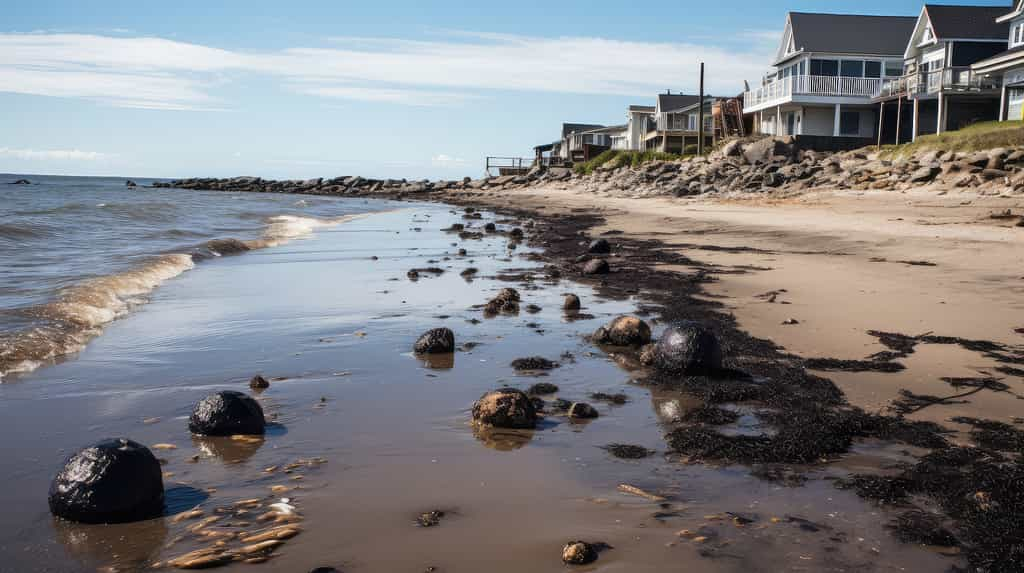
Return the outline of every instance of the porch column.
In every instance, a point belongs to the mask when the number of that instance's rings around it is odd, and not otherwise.
[[[885,100],[880,103],[879,117],[878,136],[878,141],[877,146],[880,148],[882,144],[882,138],[884,122]]]
[[[895,140],[895,144],[898,146],[900,142],[901,128],[902,102],[902,95],[900,95],[897,100],[897,106],[898,104],[897,113],[896,127]]]
[[[841,104],[836,103],[835,106],[834,118],[834,122],[833,137],[840,137],[841,117]]]
[[[912,138],[911,141],[915,141],[918,134],[919,112],[919,99],[915,98],[913,106]]]
[[[775,132],[774,136],[779,136],[783,135],[782,132],[781,107],[780,104],[776,109],[776,115]]]
[[[940,88],[937,103],[938,106],[937,111],[937,119],[936,134],[941,134],[944,130],[945,116],[944,118],[945,99],[944,95]]]
[[[1007,111],[1006,101],[1007,97],[1007,88],[1005,84],[1005,78],[1001,90],[1000,106],[998,118],[999,121],[1006,121]]]

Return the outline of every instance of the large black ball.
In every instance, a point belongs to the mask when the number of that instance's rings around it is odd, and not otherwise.
[[[197,403],[189,419],[189,430],[196,434],[211,436],[223,436],[240,434],[261,435],[265,433],[265,420],[262,408],[253,398],[236,391],[223,391],[207,397]]]
[[[690,375],[705,375],[714,373],[722,369],[722,351],[716,336],[697,322],[683,321],[672,325],[664,331],[655,346],[653,353],[654,364],[659,370]]]
[[[51,483],[48,499],[50,510],[56,516],[82,523],[122,523],[153,518],[162,515],[164,508],[164,490],[160,463],[147,447],[125,438],[103,440],[70,456]]]

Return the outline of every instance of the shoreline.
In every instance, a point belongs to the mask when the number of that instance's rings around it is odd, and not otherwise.
[[[805,476],[829,468],[849,478],[845,485],[867,499],[904,503],[910,494],[931,493],[940,506],[958,498],[953,492],[922,492],[912,464],[906,467],[907,475],[878,472],[885,457],[849,466],[846,457],[873,458],[868,452],[845,453],[861,439],[897,438],[920,455],[924,446],[942,452],[960,452],[955,440],[924,419],[899,421],[890,416],[876,416],[873,411],[853,412],[843,404],[843,384],[804,371],[805,359],[770,342],[791,327],[765,323],[758,339],[745,331],[742,311],[733,316],[737,297],[716,289],[772,272],[762,261],[728,260],[732,257],[792,258],[802,264],[815,258],[850,260],[852,249],[796,248],[808,241],[806,232],[785,236],[733,221],[737,228],[726,233],[720,213],[703,222],[689,210],[697,209],[693,200],[657,199],[619,199],[595,210],[594,195],[555,189],[533,189],[521,194],[479,191],[432,193],[414,197],[512,215],[504,227],[529,218],[535,223],[524,226],[529,244],[541,250],[529,257],[547,267],[526,272],[511,268],[495,277],[500,281],[517,283],[529,288],[543,278],[562,277],[593,286],[600,296],[613,300],[640,298],[642,316],[657,324],[678,319],[700,319],[714,326],[727,348],[727,365],[746,374],[721,380],[693,378],[684,384],[645,373],[636,354],[610,349],[609,356],[659,396],[697,395],[704,404],[697,419],[682,420],[668,438],[673,459],[704,465],[738,465],[758,478],[787,487],[802,485]],[[579,276],[580,256],[586,249],[586,240],[603,236],[616,245],[609,259],[614,273],[597,277]],[[970,519],[958,520],[954,529],[973,554],[984,560],[1009,546],[1003,537],[986,541]],[[752,434],[725,435],[715,429],[735,409],[756,419]],[[921,522],[907,505],[896,520],[899,536],[920,537],[923,530],[939,527],[932,521]],[[870,263],[878,268],[925,271],[933,268],[894,261]],[[746,234],[757,238],[757,247],[732,241]],[[1017,361],[1016,349],[1004,346],[995,350]],[[959,485],[978,489],[979,474]],[[936,332],[938,335],[965,336],[963,330]],[[801,424],[816,429],[814,436],[800,433]],[[863,359],[868,352],[856,352],[840,358]],[[777,432],[765,442],[756,435],[771,430]],[[982,462],[989,463],[1003,456],[994,451]],[[917,341],[920,354],[934,343]],[[710,203],[705,209],[718,212],[723,206]],[[879,500],[878,491],[899,497]],[[930,460],[941,469],[949,460]],[[1006,505],[991,513],[1002,518]],[[726,212],[744,207],[726,203]],[[772,413],[798,413],[785,419]],[[964,336],[968,344],[984,340]],[[994,468],[978,466],[978,471],[992,472]],[[681,245],[674,244],[679,236],[687,240]],[[998,392],[983,387],[981,393]],[[780,248],[768,240],[789,246]],[[511,236],[506,232],[490,236]]]

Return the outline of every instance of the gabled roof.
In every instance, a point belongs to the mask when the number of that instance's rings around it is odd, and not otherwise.
[[[1007,22],[1015,18],[1024,14],[1024,0],[1016,0],[1013,5],[1011,12],[1001,15],[997,20],[1000,22]]]
[[[1017,67],[1024,64],[1024,45],[1020,45],[972,64],[972,68],[975,72],[986,74],[1004,70],[1011,67]]]
[[[678,109],[665,110],[666,113],[680,113],[698,109],[700,106],[699,97],[698,100],[690,104]],[[713,106],[715,101],[720,100],[729,99],[716,96],[706,95],[705,98],[704,107]]]
[[[902,56],[918,19],[913,17],[809,13],[792,12],[789,15],[789,25],[792,30],[794,52],[823,52],[885,56]]]
[[[566,123],[563,123],[562,128],[562,138],[564,138],[571,133],[581,133],[587,131],[604,128],[605,126],[598,124],[567,123]]]
[[[699,95],[675,94],[659,94],[657,108],[664,112],[679,109],[693,104],[699,101]]]
[[[923,8],[931,23],[933,33],[938,40],[958,39],[963,40],[992,40],[1005,41],[1008,36],[1008,24],[996,22],[997,18],[1006,13],[1007,8],[1003,6],[966,6],[936,5],[928,4]]]

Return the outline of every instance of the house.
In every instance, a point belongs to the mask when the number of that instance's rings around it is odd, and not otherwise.
[[[1005,7],[929,5],[923,7],[907,44],[904,55],[904,72],[903,77],[884,79],[875,101],[879,103],[881,134],[879,142],[897,142],[913,140],[919,135],[954,130],[979,121],[998,119],[999,112],[999,86],[995,80],[971,70],[973,64],[1007,50],[1008,24],[996,22],[997,18],[1006,11]],[[903,98],[913,107],[904,111]],[[898,125],[900,132],[899,140],[895,136]]]
[[[1012,11],[998,16],[996,22],[1006,26],[1008,44],[1006,50],[974,63],[971,68],[974,73],[998,83],[1000,90],[1000,101],[998,115],[998,120],[1024,120],[1024,0],[1017,0]]]
[[[655,122],[654,117],[657,109],[656,106],[630,105],[627,112],[627,131],[626,138],[627,150],[642,150],[645,136],[652,129]]]
[[[593,137],[588,138],[580,137],[574,137],[590,131],[604,128],[605,126],[597,124],[567,123],[562,123],[561,135],[559,140],[553,144],[553,148],[551,152],[551,156],[561,163],[570,163],[574,161],[573,156],[574,151],[581,152],[583,144],[594,141]]]
[[[674,94],[670,92],[658,95],[652,122],[648,124],[648,130],[643,137],[641,149],[645,150],[681,154],[685,151],[687,146],[698,144],[699,135],[700,95]],[[705,143],[709,148],[714,138],[712,107],[720,98],[704,96],[704,123]]]
[[[743,113],[754,116],[754,131],[775,135],[822,136],[822,146],[860,146],[872,141],[877,135],[877,110],[872,101],[884,80],[903,76],[903,52],[918,20],[913,17],[854,15],[790,12],[787,17],[785,28],[771,71],[763,80],[761,86],[744,93]],[[836,138],[832,142],[823,138]]]

